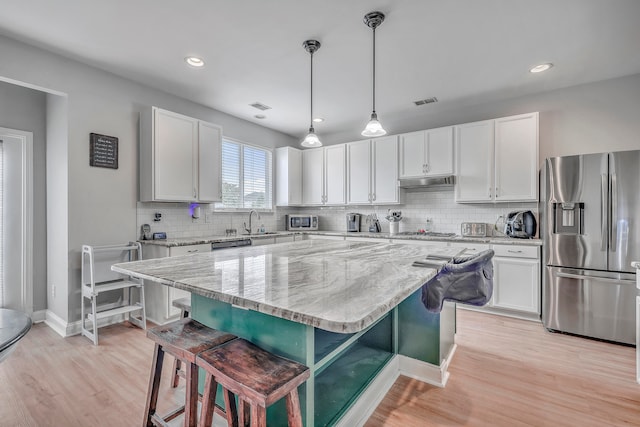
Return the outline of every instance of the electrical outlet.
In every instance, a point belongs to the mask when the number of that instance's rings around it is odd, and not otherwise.
[[[212,223],[213,221],[213,213],[211,212],[206,212],[205,215],[205,223]]]

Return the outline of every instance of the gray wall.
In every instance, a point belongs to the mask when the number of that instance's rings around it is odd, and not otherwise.
[[[46,279],[47,275],[46,230],[45,161],[45,136],[46,122],[45,93],[0,81],[0,127],[33,132],[33,187],[34,191],[33,260],[33,310],[43,310],[47,307]]]
[[[48,287],[56,286],[56,297],[49,292],[49,308],[64,321],[72,322],[79,319],[79,306],[80,252],[82,244],[111,244],[137,239],[136,218],[136,202],[138,198],[137,156],[138,136],[138,113],[144,108],[153,105],[222,125],[226,136],[271,147],[295,144],[294,138],[144,86],[102,71],[4,37],[0,37],[0,52],[3,58],[11,58],[0,62],[0,78],[28,84],[44,90],[67,95],[68,111],[68,136],[67,147],[57,146],[57,154],[67,152],[67,164],[49,161],[49,167],[68,168],[68,179],[65,187],[64,178],[48,186],[49,194],[62,194],[68,189],[67,219],[63,221],[64,209],[59,208],[57,220],[62,228],[68,227],[67,246],[61,241],[49,246],[49,251],[65,251],[67,265],[55,265],[56,271],[48,274]],[[119,137],[119,170],[89,167],[89,135],[93,132]],[[50,104],[57,103],[54,96]],[[60,298],[67,299],[68,306]],[[49,171],[49,177],[56,172]],[[68,270],[68,277],[63,276]]]
[[[455,109],[442,109],[437,105],[424,107],[422,115],[396,117],[390,116],[381,117],[381,121],[393,124],[394,133],[401,133],[483,120],[536,111],[540,112],[540,163],[547,157],[575,154],[640,149],[640,74],[567,88],[503,101],[481,104]],[[361,139],[354,128],[354,132],[329,135],[321,135],[323,142],[331,144]]]

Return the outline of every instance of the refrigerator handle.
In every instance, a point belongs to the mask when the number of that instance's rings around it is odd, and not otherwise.
[[[610,242],[609,249],[612,253],[616,251],[617,243],[617,197],[617,178],[616,174],[611,174],[611,221]]]
[[[596,280],[601,282],[605,282],[619,284],[631,284],[635,285],[637,281],[626,279],[619,279],[609,278],[594,276],[587,276],[579,274],[575,274],[559,272],[555,274],[557,277],[574,279],[581,280],[587,280],[591,279]]]
[[[601,251],[607,251],[607,242],[608,236],[607,229],[608,225],[607,208],[607,174],[601,174]]]

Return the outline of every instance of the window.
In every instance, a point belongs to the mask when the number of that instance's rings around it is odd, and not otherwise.
[[[216,208],[229,209],[272,209],[272,155],[269,150],[241,143],[223,139],[222,144],[222,203],[216,204]]]

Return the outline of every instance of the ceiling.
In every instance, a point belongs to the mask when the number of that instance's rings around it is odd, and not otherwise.
[[[357,140],[371,113],[371,88],[372,32],[363,22],[364,14],[379,9],[387,18],[377,30],[377,79],[376,106],[380,120],[391,134],[406,130],[394,128],[394,118],[422,118],[434,112],[633,74],[640,73],[640,0],[463,0],[455,1],[433,0],[235,0],[120,0],[98,1],[76,0],[0,0],[0,33],[247,120],[301,138],[309,126],[309,55],[301,45],[306,39],[315,38],[323,44],[314,56],[314,114],[326,119],[315,127],[319,136],[352,131]],[[207,65],[200,70],[185,65],[184,58],[190,55],[202,57]],[[533,66],[546,61],[556,65],[548,72],[537,74],[527,72]],[[439,102],[416,107],[413,101],[436,96]],[[273,108],[262,112],[248,105],[257,101]],[[255,114],[265,114],[264,120],[254,119]]]

